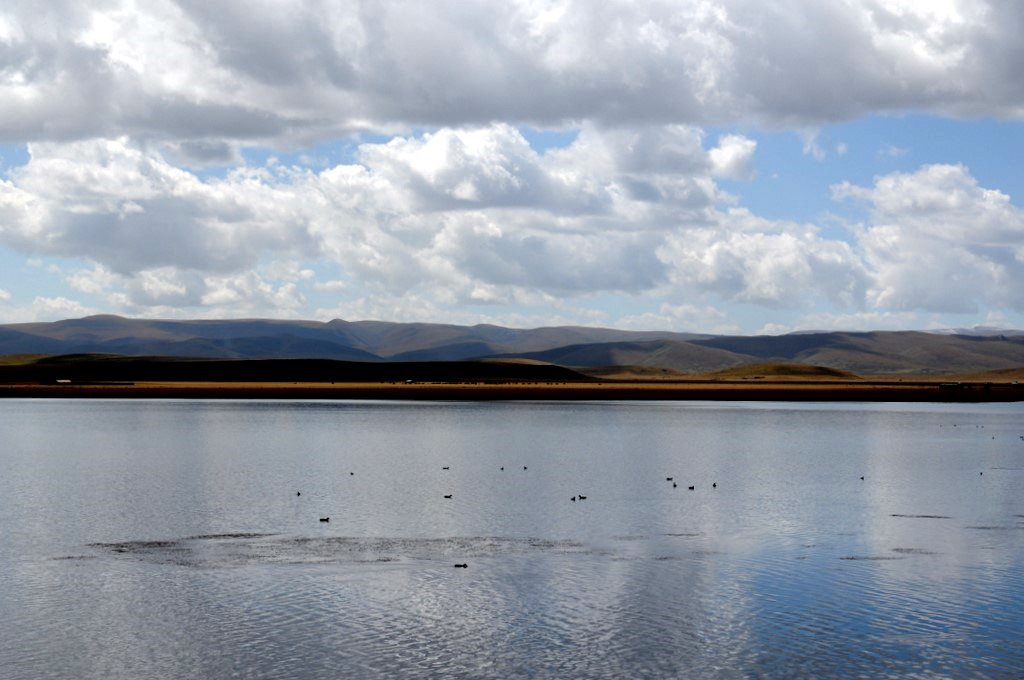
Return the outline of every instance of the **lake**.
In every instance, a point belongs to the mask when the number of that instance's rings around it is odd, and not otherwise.
[[[0,400],[0,676],[5,678],[674,677],[1023,677],[1024,656],[1024,404],[562,403]]]

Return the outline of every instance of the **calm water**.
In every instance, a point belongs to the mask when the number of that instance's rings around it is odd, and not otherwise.
[[[0,672],[3,678],[127,678],[471,676],[476,677],[741,677],[760,676],[1023,677],[1024,657],[1024,405],[863,405],[603,403],[460,403],[112,401],[25,401],[0,401]]]

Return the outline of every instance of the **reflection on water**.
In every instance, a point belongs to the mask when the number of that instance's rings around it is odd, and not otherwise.
[[[0,401],[6,441],[0,453],[0,608],[0,666],[3,677],[363,677],[414,676],[532,677],[943,676],[1020,677],[1024,672],[1024,622],[1024,408],[1018,405],[526,404],[266,403]]]

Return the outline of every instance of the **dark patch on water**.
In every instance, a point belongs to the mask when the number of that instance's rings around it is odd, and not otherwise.
[[[889,556],[843,556],[838,559],[848,561],[892,561],[904,559],[903,557]]]
[[[1024,527],[1016,526],[1006,526],[984,525],[978,525],[976,526],[967,526],[963,528],[967,529],[989,531],[1010,531],[1024,529]]]
[[[926,519],[952,519],[952,517],[943,515],[914,514],[890,514],[891,517],[905,518]]]
[[[273,534],[265,533],[254,533],[241,532],[237,533],[208,534],[191,536],[181,540],[206,540],[227,539],[250,538],[262,538],[274,535]]]
[[[664,536],[673,537],[688,537],[686,538],[695,537],[700,537],[704,535],[699,532],[683,532],[681,533],[665,533]]]
[[[640,535],[624,535],[620,536],[612,536],[610,540],[621,541],[639,541],[644,540],[648,537]]]
[[[900,554],[913,555],[939,555],[940,553],[924,549],[916,548],[893,548],[892,551]]]
[[[270,534],[218,534],[157,541],[133,541],[89,544],[91,548],[118,555],[123,555],[149,562],[200,568],[216,568],[262,564],[378,563],[411,560],[449,560],[454,557],[460,558],[523,554],[538,552],[584,553],[589,551],[578,542],[528,538],[473,537],[421,538],[290,537]]]
[[[51,558],[52,560],[57,561],[80,561],[96,559],[96,555],[70,555],[66,556],[60,556]]]

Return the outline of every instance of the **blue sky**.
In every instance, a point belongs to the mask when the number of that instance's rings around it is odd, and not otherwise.
[[[322,3],[218,3],[217,11],[188,1],[115,2],[97,8],[57,4],[46,18],[26,5],[0,11],[0,322],[48,320],[98,313],[167,318],[253,317],[491,323],[521,327],[568,324],[723,333],[780,333],[812,329],[921,329],[977,326],[1024,328],[1024,178],[1016,166],[1024,154],[1022,12],[999,0],[900,0],[756,2],[751,0],[454,2]]]

